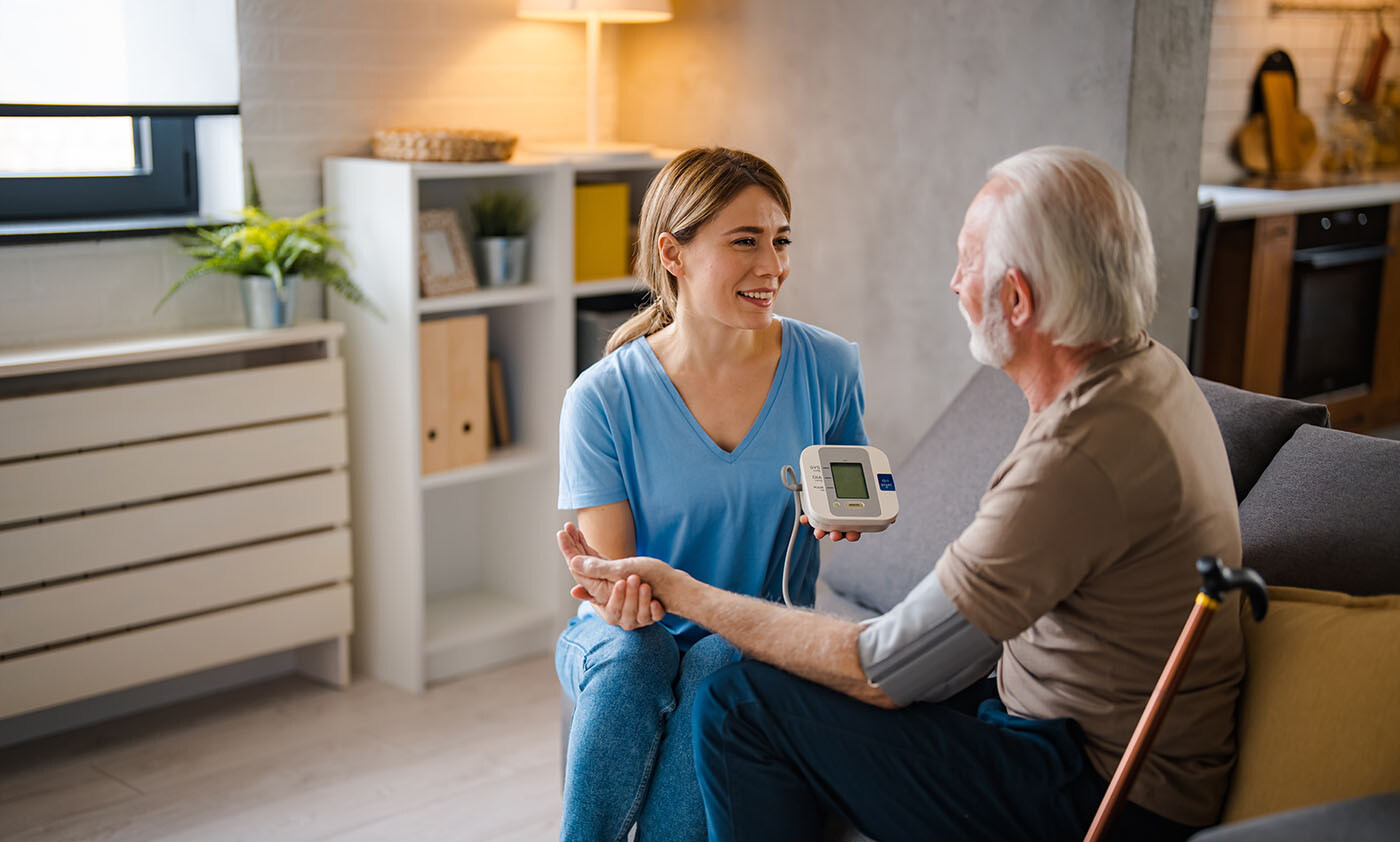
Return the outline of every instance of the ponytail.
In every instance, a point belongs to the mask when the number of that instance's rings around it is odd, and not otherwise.
[[[666,313],[659,299],[653,299],[612,333],[607,341],[604,354],[608,354],[636,338],[653,334],[670,324],[674,319],[674,314]]]

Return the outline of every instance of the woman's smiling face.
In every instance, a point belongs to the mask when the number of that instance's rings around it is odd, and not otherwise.
[[[789,221],[778,202],[763,188],[756,185],[745,188],[700,229],[689,243],[681,245],[672,240],[662,247],[667,269],[678,278],[678,306],[692,315],[710,319],[731,327],[743,329],[762,329],[770,325],[775,299],[790,270],[788,248],[791,243]]]

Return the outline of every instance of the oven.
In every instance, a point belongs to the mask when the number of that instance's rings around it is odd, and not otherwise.
[[[1389,206],[1377,206],[1298,215],[1293,260],[1289,323],[1282,392],[1285,397],[1304,398],[1370,385],[1372,379],[1384,263],[1391,250],[1387,245]]]

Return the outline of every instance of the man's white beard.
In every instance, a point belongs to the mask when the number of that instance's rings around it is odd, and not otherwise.
[[[999,296],[992,294],[984,296],[982,319],[979,325],[974,325],[968,313],[959,300],[959,309],[969,328],[970,333],[969,348],[971,354],[979,363],[996,368],[1003,368],[1012,357],[1013,351],[1009,329]]]

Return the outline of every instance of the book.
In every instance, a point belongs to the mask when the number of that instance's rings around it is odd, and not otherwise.
[[[511,444],[513,439],[502,364],[499,357],[491,356],[488,363],[488,374],[490,411],[492,424],[493,442],[498,448]]]

